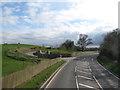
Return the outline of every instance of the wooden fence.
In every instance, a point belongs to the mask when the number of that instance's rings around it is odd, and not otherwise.
[[[45,69],[52,65],[53,65],[59,61],[59,58],[56,59],[55,59],[48,61],[40,61],[42,62],[34,66],[32,66],[23,70],[10,74],[2,78],[2,88],[14,88],[19,85],[20,85],[25,82],[29,80],[33,77],[38,74]]]

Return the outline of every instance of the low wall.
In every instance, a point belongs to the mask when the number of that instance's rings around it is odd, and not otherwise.
[[[14,88],[19,85],[20,85],[25,82],[31,79],[31,78],[39,73],[48,67],[55,64],[55,63],[59,62],[59,58],[56,59],[55,59],[48,61],[40,61],[42,62],[34,66],[32,66],[23,70],[10,74],[2,78],[2,88]]]

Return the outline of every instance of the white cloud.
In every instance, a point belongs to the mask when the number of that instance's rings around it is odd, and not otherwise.
[[[79,19],[92,20],[97,20],[101,22],[95,22],[97,23],[93,25],[88,22],[83,22],[83,24],[79,23],[74,24],[75,26],[69,24],[70,29],[71,28],[72,28],[76,31],[75,29],[78,27],[78,28],[87,32],[87,30],[91,30],[96,28],[97,27],[108,25],[113,26],[113,28],[116,28],[117,26],[118,15],[117,14],[117,0],[116,1],[112,0],[85,0],[82,2],[73,3],[73,4],[69,10],[65,10],[55,11],[51,10],[42,12],[43,13],[37,13],[38,9],[39,11],[41,7],[43,8],[47,8],[50,7],[50,5],[47,6],[47,5],[39,3],[28,3],[29,8],[30,7],[28,11],[30,10],[29,15],[33,16],[32,17],[32,19],[25,19],[25,21],[26,21],[33,24],[33,25],[36,24],[44,23],[49,26],[51,25],[54,26],[58,26],[58,24],[62,25],[58,27],[68,27],[68,26],[65,26],[61,23],[65,23],[68,24],[69,22],[70,21]]]
[[[79,33],[92,33],[98,30],[100,30],[97,32],[104,32],[117,28],[118,17],[117,6],[117,0],[116,1],[114,0],[81,0],[81,2],[73,3],[69,9],[65,10],[50,10],[51,6],[52,7],[50,4],[36,3],[32,2],[27,4],[28,5],[28,9],[26,12],[28,15],[23,16],[24,21],[33,25],[38,25],[42,23],[45,24],[45,27],[36,29],[28,28],[26,29],[27,31],[19,33],[17,31],[13,33],[14,32],[9,32],[9,34],[5,32],[4,35],[8,35],[8,37],[2,36],[4,37],[4,41],[8,41],[11,40],[11,42],[15,42],[19,41],[25,43],[25,42],[32,43],[40,43],[38,42],[45,43],[51,43],[49,44],[59,43],[65,40],[66,39],[71,39],[76,40]],[[18,21],[19,17],[15,16],[11,16],[7,17],[4,17],[3,20],[6,24],[16,24]],[[82,20],[80,19],[84,20],[79,22],[70,23],[70,21],[75,20]],[[24,30],[25,28],[23,27],[18,30]],[[14,35],[16,36],[14,37],[10,37]],[[92,21],[97,20],[94,22]],[[8,13],[10,13],[9,10]]]
[[[4,17],[3,17],[2,21],[4,26],[15,25],[19,22],[18,21],[19,17],[17,16],[6,16]]]
[[[12,8],[4,7],[3,15],[7,16],[12,14],[14,9],[15,8]]]

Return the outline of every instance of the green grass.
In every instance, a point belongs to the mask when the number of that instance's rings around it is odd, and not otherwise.
[[[118,76],[120,75],[120,65],[119,67],[118,63],[113,63],[112,61],[108,60],[106,60],[108,59],[101,56],[102,57],[98,59],[98,62],[104,66],[104,67],[112,72]]]
[[[22,44],[4,44],[0,45],[2,48],[0,48],[0,51],[2,51],[2,61],[1,59],[2,63],[2,76],[5,76],[14,72],[18,72],[17,71],[25,69],[27,67],[34,65],[35,65],[37,64],[30,61],[37,60],[35,61],[39,60],[37,61],[44,60],[49,60],[51,59],[41,58],[37,58],[29,56],[24,54],[25,52],[29,52],[30,48],[37,47],[39,51],[40,50],[45,51],[50,50],[51,52],[62,53],[69,53],[78,52],[76,51],[63,50],[57,49],[47,49],[44,47],[32,45]],[[21,60],[25,60],[26,61],[21,61]]]
[[[56,70],[63,64],[65,63],[65,61],[61,61],[55,64],[56,65],[51,66],[43,71],[39,74],[37,75],[31,80],[20,87],[21,88],[38,88],[44,83],[47,78],[49,78],[52,73]]]
[[[21,45],[15,44],[8,44],[6,45],[0,45],[1,46],[3,47],[0,49],[1,50],[2,48],[2,76],[5,76],[11,73],[21,70],[25,69],[27,67],[34,65],[36,65],[36,63],[30,62],[23,61],[25,62],[18,60],[14,59],[7,56],[7,52],[10,50],[14,50],[18,49],[25,48],[38,47],[33,45],[19,44]]]

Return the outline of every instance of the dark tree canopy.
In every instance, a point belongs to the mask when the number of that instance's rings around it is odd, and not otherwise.
[[[119,30],[118,28],[114,30],[106,35],[103,42],[100,47],[100,55],[102,55],[108,57],[109,59],[116,60],[120,59],[120,28]]]
[[[77,43],[78,45],[79,43],[79,45],[82,50],[83,51],[84,51],[87,45],[92,44],[94,43],[90,42],[93,40],[87,37],[89,36],[85,34],[80,34],[79,39]]]
[[[68,40],[66,40],[60,47],[63,49],[71,50],[74,46],[74,41]]]

